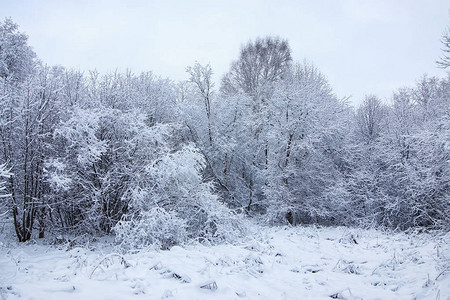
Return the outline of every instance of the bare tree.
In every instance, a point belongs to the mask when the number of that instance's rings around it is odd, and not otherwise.
[[[376,96],[371,95],[366,97],[362,105],[358,108],[356,117],[359,131],[363,138],[369,141],[376,139],[380,134],[382,130],[382,123],[386,113],[386,111],[382,103]]]
[[[239,59],[232,63],[230,71],[226,74],[222,80],[222,84],[221,91],[227,94],[234,94],[242,92],[255,97],[259,95],[263,86],[268,83],[276,81],[282,78],[285,73],[288,69],[292,61],[290,48],[288,42],[277,37],[266,37],[264,38],[258,38],[253,44],[251,41],[242,47]]]
[[[442,43],[444,47],[442,50],[443,52],[443,54],[440,59],[436,62],[439,68],[447,69],[450,65],[450,31],[448,28],[447,31],[443,36],[441,40]]]

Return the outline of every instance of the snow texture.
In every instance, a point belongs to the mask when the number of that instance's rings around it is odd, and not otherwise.
[[[450,234],[444,235],[385,233],[379,231],[342,228],[283,227],[259,229],[253,240],[236,245],[226,244],[208,247],[197,244],[183,247],[176,246],[167,251],[150,250],[120,253],[109,243],[100,241],[79,247],[71,244],[50,245],[40,242],[17,243],[12,241],[0,242],[0,299],[7,299],[227,299],[450,299]]]

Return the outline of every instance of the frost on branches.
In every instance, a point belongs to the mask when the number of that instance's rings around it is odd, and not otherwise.
[[[202,242],[217,242],[236,237],[238,218],[231,213],[219,200],[213,192],[212,182],[204,182],[201,172],[205,166],[205,159],[193,145],[186,145],[179,150],[156,159],[146,166],[146,175],[151,185],[146,191],[138,187],[132,191],[133,196],[129,206],[129,212],[114,228],[117,238],[124,247],[131,249],[144,247],[154,244],[163,249],[167,249],[174,245],[183,243],[192,239],[197,239]]]
[[[167,249],[174,245],[197,241],[207,244],[233,240],[245,233],[243,217],[271,224],[310,224],[373,227],[406,230],[410,228],[446,230],[450,229],[450,114],[450,78],[421,77],[415,87],[398,89],[388,104],[373,95],[368,95],[357,109],[336,95],[323,74],[311,63],[294,63],[288,41],[273,37],[260,38],[243,45],[238,59],[233,62],[216,91],[211,66],[197,63],[186,68],[188,80],[176,83],[148,72],[137,75],[130,72],[100,75],[97,71],[84,73],[59,67],[43,67],[27,44],[27,38],[9,18],[0,27],[0,214],[13,229],[19,241],[24,242],[34,238],[35,232],[42,239],[46,232],[56,235],[114,235],[124,249],[153,247]]]

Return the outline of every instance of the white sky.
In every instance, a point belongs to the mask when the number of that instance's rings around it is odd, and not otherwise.
[[[102,73],[117,70],[122,71],[128,68],[134,72],[151,71],[158,75],[176,80],[186,79],[185,67],[197,61],[203,64],[210,63],[215,74],[216,88],[232,61],[238,58],[240,45],[259,36],[276,35],[289,40],[294,60],[313,62],[326,77],[339,97],[352,96],[353,103],[359,103],[365,94],[375,94],[387,100],[394,90],[403,86],[411,86],[424,74],[445,76],[447,72],[436,68],[435,62],[441,54],[441,37],[450,22],[450,2],[438,0],[385,0],[363,1],[359,0],[261,1],[230,0],[222,1],[164,1],[112,0],[96,1],[92,0],[66,1],[61,0],[45,1],[0,0],[0,18],[11,17],[29,37],[29,43],[44,62],[50,65],[57,64],[82,70],[96,69]]]

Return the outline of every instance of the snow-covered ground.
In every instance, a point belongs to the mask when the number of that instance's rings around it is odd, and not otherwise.
[[[247,243],[207,247],[197,244],[184,247],[174,247],[169,251],[143,251],[125,254],[115,253],[113,247],[103,242],[88,244],[83,248],[66,245],[52,246],[40,241],[36,243],[20,244],[13,242],[0,242],[0,299],[171,299],[393,299],[450,299],[450,234],[444,235],[405,234],[342,228],[295,227],[291,228],[261,228]]]

